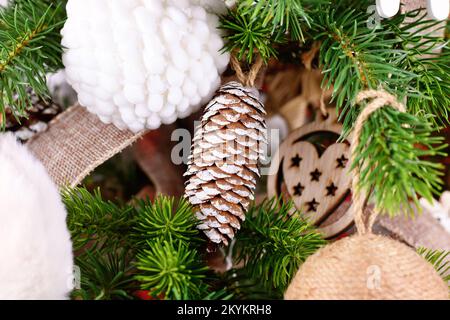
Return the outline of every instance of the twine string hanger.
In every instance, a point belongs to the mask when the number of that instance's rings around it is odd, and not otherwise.
[[[244,86],[251,87],[255,87],[255,82],[261,69],[263,65],[263,61],[262,57],[258,54],[256,54],[256,60],[252,65],[248,73],[245,73],[242,69],[241,63],[237,57],[237,52],[232,52],[230,62],[231,66],[235,72],[238,79]]]
[[[360,142],[364,124],[374,112],[385,106],[390,106],[402,112],[406,112],[405,106],[397,101],[396,97],[382,90],[367,90],[359,93],[356,99],[356,103],[360,103],[365,100],[372,99],[357,118],[353,134],[353,138],[350,149],[351,155],[351,163],[355,163],[357,156],[356,150]],[[378,208],[369,213],[368,213],[366,218],[364,215],[364,209],[368,196],[359,186],[361,175],[361,170],[357,163],[353,172],[354,178],[352,183],[353,197],[353,213],[355,224],[358,234],[362,235],[368,233],[372,233],[372,227],[379,212]]]

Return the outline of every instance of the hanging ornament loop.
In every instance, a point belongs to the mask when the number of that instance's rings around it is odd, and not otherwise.
[[[246,74],[243,70],[241,64],[235,53],[232,53],[230,62],[231,66],[235,72],[238,79],[244,86],[249,87],[255,87],[255,82],[261,69],[263,66],[264,62],[262,58],[258,53],[256,56],[256,60],[251,66],[250,71]]]
[[[356,99],[356,103],[359,104],[366,100],[371,100],[358,116],[353,133],[353,138],[351,146],[351,163],[356,163],[357,154],[356,150],[360,142],[364,124],[375,111],[385,106],[390,106],[401,112],[406,112],[405,106],[397,101],[396,97],[382,90],[367,90],[359,93]],[[376,207],[374,211],[369,213],[367,217],[364,216],[364,208],[367,201],[368,195],[359,187],[361,175],[360,165],[356,165],[353,173],[354,177],[352,184],[353,196],[353,205],[352,207],[355,224],[358,234],[362,235],[367,233],[371,233],[372,227],[379,212]]]

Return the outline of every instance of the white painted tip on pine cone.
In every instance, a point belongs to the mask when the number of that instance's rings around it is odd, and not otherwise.
[[[208,2],[207,10],[220,8],[221,0],[200,1],[196,0],[69,0],[67,6],[68,19],[62,31],[62,44],[66,49],[63,56],[68,81],[78,93],[79,102],[91,112],[97,114],[103,123],[112,123],[121,129],[129,129],[134,132],[146,129],[156,129],[162,124],[169,124],[180,118],[188,116],[209,100],[220,84],[220,75],[229,63],[229,54],[219,52],[224,44],[218,29],[218,16],[207,11],[195,3]]]
[[[1,223],[0,228],[0,299],[67,299],[73,285],[73,264],[72,245],[69,232],[66,223],[66,212],[58,191],[41,163],[32,156],[25,146],[19,145],[11,134],[1,134],[0,139],[0,201],[1,205],[0,216]]]

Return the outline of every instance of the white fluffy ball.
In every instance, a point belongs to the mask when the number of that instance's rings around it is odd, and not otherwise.
[[[35,159],[24,146],[18,144],[13,136],[9,134],[2,134],[0,138],[0,249],[0,300],[7,299],[66,299],[73,286],[73,265],[72,246],[69,233],[66,224],[66,212],[58,191],[40,162]]]
[[[223,42],[218,30],[218,17],[208,12],[192,0],[69,0],[67,6],[68,19],[62,31],[63,38],[62,43],[66,49],[63,57],[68,81],[78,93],[79,102],[106,123],[113,123],[121,129],[129,129],[136,132],[146,129],[154,129],[189,115],[203,103],[207,102],[220,84],[220,73],[224,71],[229,61],[229,54],[220,54]]]

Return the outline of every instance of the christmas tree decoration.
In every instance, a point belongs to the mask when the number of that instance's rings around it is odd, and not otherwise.
[[[220,75],[228,65],[229,54],[219,52],[223,45],[223,41],[217,29],[218,17],[205,11],[203,7],[199,6],[188,0],[161,0],[149,2],[142,0],[105,2],[101,0],[69,0],[67,4],[67,20],[61,32],[63,36],[62,45],[66,48],[63,57],[68,81],[78,94],[79,103],[100,118],[103,123],[112,123],[121,129],[127,129],[136,132],[146,129],[156,129],[162,124],[169,124],[180,118],[188,116],[210,98],[220,84]]]
[[[18,143],[12,134],[1,134],[0,139],[0,172],[1,180],[0,187],[1,215],[0,250],[1,254],[0,269],[0,299],[67,299],[73,287],[73,262],[71,238],[66,223],[66,212],[57,189],[47,174],[44,168],[29,152],[25,147]]]
[[[325,116],[319,111],[316,120],[293,131],[281,145],[272,159],[270,173],[267,182],[268,197],[284,195],[285,198],[292,199],[298,211],[302,216],[307,218],[309,222],[318,226],[318,230],[327,238],[334,237],[349,227],[354,219],[349,208],[342,213],[336,211],[350,194],[351,178],[349,174],[350,138],[338,143],[337,141],[342,133],[342,126],[337,120],[336,112],[329,110]],[[329,134],[331,142],[326,143],[318,139],[325,134]]]
[[[27,118],[18,120],[12,113],[10,108],[6,109],[5,127],[6,131],[13,132],[16,137],[22,142],[26,142],[38,134],[45,132],[48,128],[48,123],[55,118],[58,114],[62,112],[62,108],[57,104],[50,101],[45,101],[40,98],[30,90],[30,101],[31,107],[27,109]]]
[[[410,248],[401,243],[383,236],[372,234],[372,227],[379,210],[378,206],[367,215],[363,214],[368,195],[360,187],[361,170],[356,151],[360,143],[364,124],[374,112],[385,106],[390,106],[404,113],[406,108],[393,97],[384,91],[362,91],[357,98],[357,103],[361,103],[366,100],[371,100],[361,113],[356,121],[351,149],[351,160],[354,166],[352,187],[353,193],[353,206],[352,212],[358,234],[350,237],[339,240],[321,249],[307,259],[300,268],[285,294],[285,299],[445,299],[449,298],[448,287],[431,265]]]
[[[248,75],[243,74],[238,61],[233,57],[232,64],[241,83],[233,81],[222,86],[216,95],[207,106],[195,134],[188,169],[185,174],[188,178],[185,195],[196,209],[196,216],[202,222],[199,226],[212,242],[228,244],[245,219],[245,214],[251,202],[254,198],[253,192],[256,187],[256,177],[259,176],[258,161],[263,154],[267,141],[264,107],[260,100],[259,93],[254,84],[262,63],[261,58],[253,65]]]
[[[413,250],[401,243],[382,236],[367,234],[345,238],[323,248],[309,258],[301,267],[285,294],[285,299],[292,300],[373,300],[444,300],[448,299],[448,287],[430,264],[421,257]]]
[[[266,142],[267,144],[264,117],[265,112],[256,89],[245,87],[237,82],[231,82],[222,86],[215,97],[208,105],[193,140],[193,147],[188,170],[185,175],[190,178],[186,186],[186,194],[191,204],[196,205],[196,214],[201,223],[199,228],[203,230],[210,240],[216,243],[228,244],[229,240],[234,238],[235,231],[241,228],[241,223],[245,218],[245,214],[253,198],[253,192],[256,186],[256,178],[258,174],[258,160],[263,153]]]

